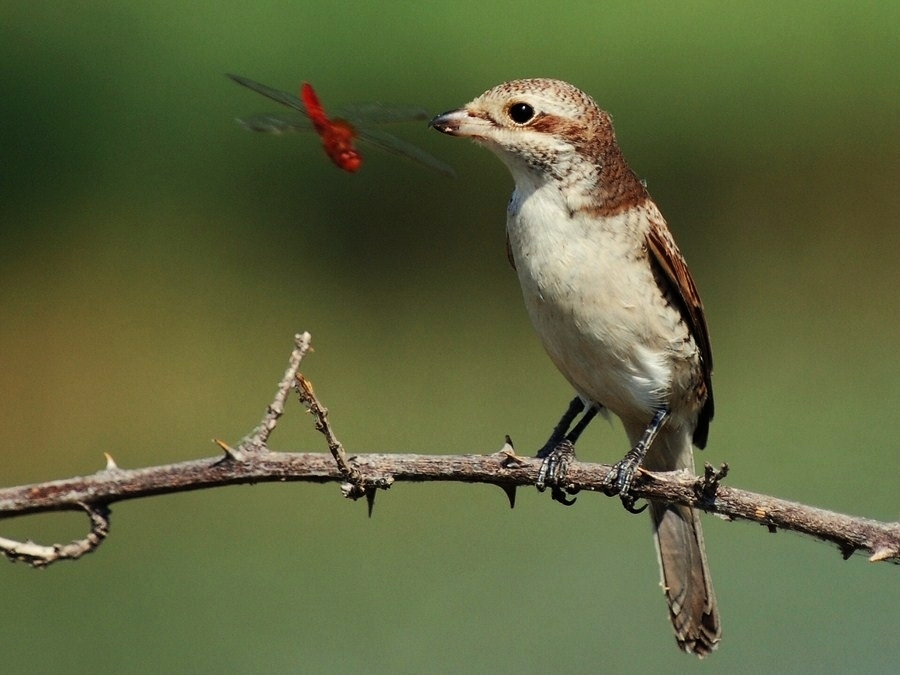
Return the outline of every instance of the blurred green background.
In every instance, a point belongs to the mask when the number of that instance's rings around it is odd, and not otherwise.
[[[277,108],[223,77],[232,71],[285,90],[310,79],[326,104],[371,100],[422,103],[436,113],[461,105],[500,81],[527,76],[563,77],[588,91],[614,115],[623,151],[648,185],[680,242],[706,303],[715,351],[717,415],[703,460],[731,463],[730,484],[873,518],[900,518],[900,459],[894,426],[900,395],[900,235],[899,4],[895,2],[587,2],[550,6],[463,1],[454,3],[0,3],[0,378],[3,486],[95,472],[107,451],[128,468],[213,455],[212,436],[236,441],[258,421],[282,373],[295,331],[311,330],[316,348],[305,367],[350,452],[489,453],[510,433],[521,452],[539,447],[571,395],[532,335],[503,248],[503,222],[511,178],[488,152],[413,125],[399,132],[457,168],[454,181],[373,150],[359,175],[332,168],[312,137],[269,137],[243,132],[233,118]],[[725,629],[721,650],[702,666],[677,651],[667,620],[646,518],[626,515],[616,501],[585,494],[571,510],[527,490],[511,512],[500,489],[446,485],[398,485],[378,498],[373,519],[331,486],[292,484],[221,489],[117,505],[111,539],[93,556],[38,572],[21,565],[0,565],[3,672],[688,672],[894,672],[900,657],[900,584],[897,567],[842,560],[834,549],[803,538],[705,518],[706,537]],[[70,514],[2,522],[1,535],[67,541],[83,532],[83,518]],[[308,418],[293,403],[271,443],[279,450],[326,450]],[[609,462],[627,450],[619,425],[596,423],[579,446],[582,459]]]

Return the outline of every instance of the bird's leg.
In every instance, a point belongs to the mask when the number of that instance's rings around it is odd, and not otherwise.
[[[593,405],[587,409],[582,417],[578,422],[565,437],[565,441],[570,442],[573,446],[590,423],[596,416],[600,409],[600,406]]]
[[[565,492],[559,486],[566,473],[568,465],[575,457],[574,446],[580,436],[597,414],[598,407],[593,405],[587,407],[580,397],[575,396],[546,443],[536,455],[543,460],[536,482],[537,489],[542,492],[551,484],[551,495],[554,500],[566,505],[571,505],[576,500],[567,498]],[[570,431],[571,422],[584,410],[583,416]]]
[[[638,513],[644,510],[646,506],[639,509],[634,508],[635,499],[629,494],[635,473],[645,457],[649,448],[671,412],[667,409],[661,409],[657,411],[638,442],[622,459],[614,465],[603,482],[608,488],[607,494],[613,495],[618,494],[625,508],[632,513]]]
[[[569,404],[567,409],[556,426],[553,430],[549,438],[535,456],[539,458],[547,458],[555,449],[566,438],[572,423],[577,416],[585,410],[586,406],[583,400],[577,395]]]

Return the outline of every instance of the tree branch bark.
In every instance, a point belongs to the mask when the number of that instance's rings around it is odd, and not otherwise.
[[[288,369],[261,423],[235,448],[216,440],[224,454],[215,457],[155,467],[121,470],[107,454],[107,466],[93,475],[0,489],[0,519],[51,511],[84,510],[91,520],[91,530],[84,538],[64,545],[43,545],[0,538],[0,549],[8,558],[40,567],[62,559],[76,559],[96,549],[109,533],[109,505],[126,500],[230,485],[266,482],[339,482],[344,496],[356,499],[365,496],[371,509],[376,493],[398,482],[448,481],[492,484],[503,488],[513,506],[516,488],[534,486],[542,460],[517,456],[509,440],[499,452],[486,455],[346,454],[327,421],[327,409],[318,401],[308,380],[298,373],[299,365],[311,346],[308,332],[297,336]],[[688,505],[733,520],[740,519],[760,523],[772,530],[785,529],[835,543],[845,558],[858,551],[869,552],[869,560],[900,563],[900,523],[887,523],[845,515],[719,484],[725,471],[717,472],[707,465],[704,477],[696,477],[683,472],[653,473],[641,470],[631,491],[635,497]],[[275,452],[268,448],[268,439],[284,409],[285,400],[292,387],[316,419],[316,428],[326,436],[332,454]],[[604,480],[612,466],[571,461],[560,488],[571,494],[582,491],[604,492]]]

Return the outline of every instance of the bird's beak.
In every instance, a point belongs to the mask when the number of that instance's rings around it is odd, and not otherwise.
[[[429,126],[443,133],[453,136],[459,136],[479,139],[491,126],[489,121],[471,113],[466,107],[444,113],[436,117],[429,122]]]
[[[428,126],[448,135],[459,135],[461,128],[469,117],[466,109],[459,109],[446,112],[435,117],[430,121]]]

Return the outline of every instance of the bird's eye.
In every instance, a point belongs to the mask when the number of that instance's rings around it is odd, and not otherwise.
[[[508,115],[512,121],[518,124],[525,124],[535,117],[535,112],[533,107],[525,103],[513,103],[508,109]]]

